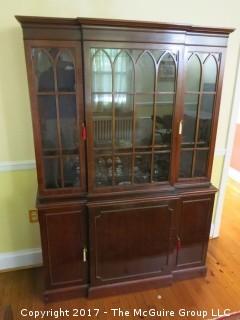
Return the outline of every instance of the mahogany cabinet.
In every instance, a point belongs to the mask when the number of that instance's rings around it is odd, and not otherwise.
[[[82,295],[97,296],[154,287],[169,284],[175,279],[205,274],[206,270],[205,263],[213,209],[215,190],[210,181],[216,136],[225,58],[228,36],[234,30],[165,24],[149,22],[79,18],[73,19],[16,16],[23,29],[33,126],[38,180],[38,204],[45,274],[45,299],[50,300]]]

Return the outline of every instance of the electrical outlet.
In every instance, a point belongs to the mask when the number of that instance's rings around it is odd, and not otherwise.
[[[38,221],[38,210],[36,209],[33,209],[29,210],[29,219],[30,223],[37,223]]]

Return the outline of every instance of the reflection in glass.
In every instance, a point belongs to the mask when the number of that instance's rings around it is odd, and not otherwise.
[[[57,64],[56,68],[57,74],[57,81],[58,91],[67,91],[65,92],[71,91],[75,91],[75,71],[74,66],[73,59],[70,53],[66,50],[65,50],[60,53]]]
[[[115,156],[114,160],[115,162],[115,171],[114,173],[115,177],[115,181],[116,185],[127,185],[131,184],[132,174],[131,176],[132,166],[132,156]]]
[[[95,92],[111,92],[112,90],[112,69],[110,60],[108,56],[103,50],[99,50],[94,56],[92,63],[92,91]]]
[[[155,90],[154,89],[155,67],[153,59],[149,53],[145,52],[138,60],[136,66],[136,85],[135,83],[136,92],[152,92]]]
[[[148,183],[150,182],[151,174],[151,154],[139,154],[135,156],[134,171],[134,182],[138,184],[141,183]]]
[[[60,122],[61,136],[62,148],[67,149],[73,149],[77,147],[77,119],[76,104],[76,100],[75,95],[62,95],[60,96],[59,97],[59,108]]]
[[[195,139],[196,120],[197,114],[198,105],[199,95],[195,94],[186,94],[185,96],[184,111],[183,128],[182,135],[182,142],[183,146],[187,147],[194,143]]]
[[[188,151],[184,150],[181,151],[180,162],[180,171],[179,176],[182,178],[188,178],[192,176],[192,168],[193,152],[192,150]]]
[[[187,64],[186,83],[186,90],[189,91],[193,91],[198,92],[200,89],[201,68],[201,63],[199,59],[196,55],[192,55],[190,58],[190,59]]]
[[[53,67],[52,62],[46,51],[45,51],[41,49],[34,49],[36,48],[32,49],[33,58],[35,63],[35,71],[38,82],[37,88],[38,87],[38,92],[50,91],[54,91],[54,78]]]
[[[96,158],[95,163],[95,183],[97,187],[111,186],[112,184],[112,156],[100,156]]]
[[[202,177],[206,176],[207,163],[208,157],[208,150],[197,150],[196,153],[196,159],[194,172],[194,176],[197,177]]]
[[[203,91],[215,91],[217,75],[217,64],[215,58],[212,56],[210,56],[204,63],[203,83]]]
[[[38,106],[40,122],[41,133],[42,143],[43,149],[56,149],[58,148],[57,137],[57,124],[56,105],[55,96],[47,95],[48,96],[43,95],[39,95],[41,96],[38,96]]]
[[[94,145],[97,147],[101,147],[108,146],[112,144],[112,95],[108,94],[96,94],[92,96],[93,102],[93,107],[94,113],[93,117],[94,125]]]
[[[154,160],[153,177],[153,181],[167,181],[169,177],[170,159],[170,154],[169,152],[167,153],[158,153],[154,154]]]
[[[76,155],[72,156],[68,155],[70,156],[65,156],[63,160],[63,167],[64,183],[64,187],[79,187],[80,183],[79,179],[80,175],[80,168],[79,157]]]
[[[45,182],[45,186],[47,189],[54,188],[61,188],[60,168],[59,159],[60,158],[44,158],[44,168]]]
[[[161,94],[163,95],[160,95],[156,96],[156,110],[155,131],[155,144],[159,145],[163,144],[165,145],[169,145],[171,144],[172,124],[173,108],[175,95]]]
[[[135,110],[136,115],[135,136],[135,143],[137,146],[142,145],[142,146],[146,145],[151,145],[152,141],[152,135],[153,113],[153,96],[151,95],[137,95],[136,98],[136,112]]]
[[[133,96],[125,94],[118,94],[114,96],[115,116],[115,145],[119,147],[130,147],[132,144],[132,132],[133,110]]]
[[[202,96],[202,100],[200,110],[199,123],[198,142],[198,146],[209,146],[209,144],[211,133],[212,116],[214,104],[214,101],[215,95],[211,94],[203,94]]]
[[[127,53],[123,51],[118,56],[115,61],[114,68],[114,91],[117,92],[133,92],[134,90],[134,70],[133,63],[130,57]]]
[[[159,66],[157,82],[157,91],[162,92],[174,92],[175,90],[176,71],[175,64],[173,57],[168,53],[166,53],[162,59]]]

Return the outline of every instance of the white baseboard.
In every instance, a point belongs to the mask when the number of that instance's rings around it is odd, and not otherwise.
[[[36,248],[32,249],[22,250],[14,252],[0,253],[0,271],[3,271],[13,269],[22,268],[32,266],[38,266],[42,264],[42,252],[40,248]]]
[[[236,182],[240,183],[240,171],[237,170],[231,167],[229,169],[229,177],[236,181]]]
[[[215,233],[215,226],[213,222],[212,221],[210,232],[210,239],[217,238],[219,235]]]

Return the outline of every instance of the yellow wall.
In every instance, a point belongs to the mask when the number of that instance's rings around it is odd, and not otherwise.
[[[0,66],[0,161],[10,161],[33,160],[34,156],[29,104],[23,46],[21,30],[13,15],[32,15],[73,17],[80,16],[143,20],[203,25],[208,26],[233,27],[238,28],[230,38],[223,89],[219,127],[216,149],[225,148],[225,144],[228,127],[228,122],[231,106],[240,37],[239,0],[212,0],[195,1],[191,0],[172,1],[160,0],[66,0],[10,0],[1,5],[0,18],[0,39],[1,43]],[[36,179],[34,170],[28,171],[0,172],[0,252],[36,247],[40,245],[38,226],[29,224],[27,218],[27,210],[34,205],[36,190]],[[222,166],[223,156],[215,157],[213,172],[213,180],[219,181]]]

